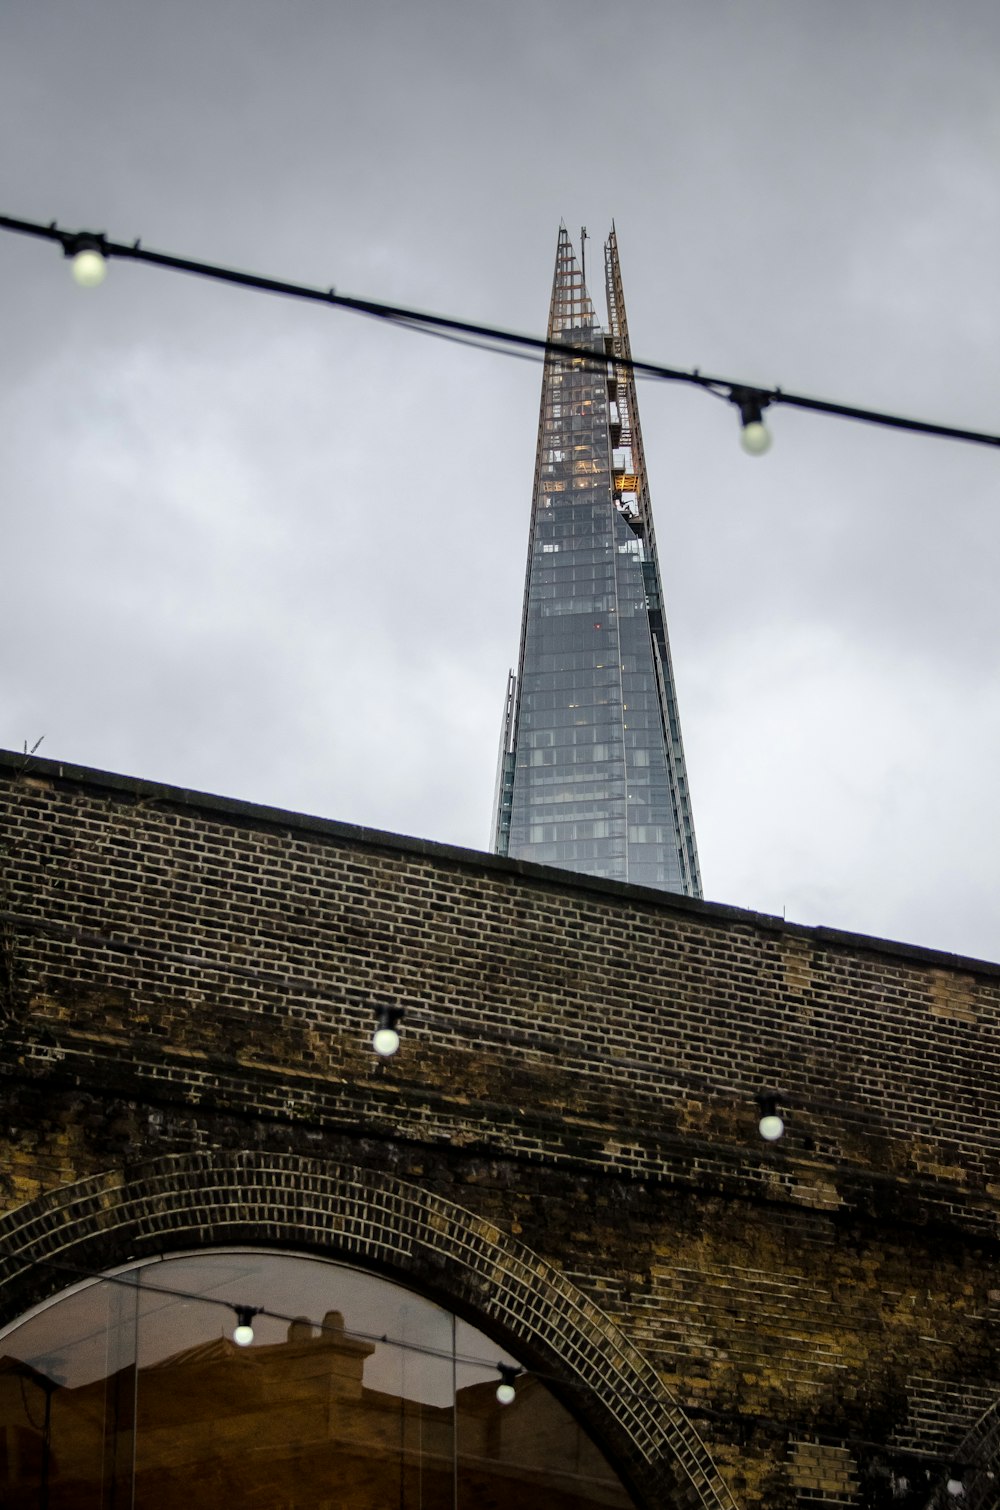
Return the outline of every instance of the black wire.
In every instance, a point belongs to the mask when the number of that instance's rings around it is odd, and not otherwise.
[[[503,355],[533,363],[537,365],[544,361],[544,357],[539,353],[533,351],[507,350],[496,342],[423,326],[411,324],[401,317],[397,322],[401,327],[411,329],[416,333],[432,336],[467,348],[480,350],[493,354]]]
[[[49,1259],[40,1259],[36,1262],[41,1266],[76,1276],[82,1280],[119,1285],[144,1295],[154,1294],[220,1307],[235,1313],[245,1309],[253,1315],[288,1324],[303,1320],[300,1315],[292,1316],[262,1307],[246,1307],[219,1297],[145,1282],[145,1277],[156,1265],[149,1262],[133,1271],[135,1278],[90,1270],[81,1266]],[[481,1369],[487,1372],[499,1372],[501,1364],[391,1337],[386,1334],[375,1334],[344,1328],[337,1328],[322,1322],[309,1322],[323,1332],[383,1344],[422,1355]]]
[[[0,215],[0,228],[57,242],[68,256],[87,244],[105,256],[140,261],[232,284],[347,309],[432,334],[473,337],[506,354],[540,353],[547,357],[567,358],[593,366],[613,365],[618,371],[700,387],[739,403],[738,394],[755,398],[762,408],[778,404],[909,432],[1000,447],[1000,435],[907,418],[893,414],[794,394],[777,387],[769,389],[724,378],[615,355],[506,329],[340,294],[331,288],[325,290],[144,249],[138,239],[132,244],[111,242],[101,233],[66,231],[53,222],[47,225]]]

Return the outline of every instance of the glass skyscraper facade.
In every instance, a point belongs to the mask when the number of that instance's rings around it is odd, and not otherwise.
[[[548,330],[549,339],[592,353],[589,358],[547,354],[544,371],[519,661],[509,680],[494,815],[495,851],[609,879],[701,896],[700,876],[635,394],[615,231],[604,246],[608,333],[600,327],[567,231],[560,229]]]

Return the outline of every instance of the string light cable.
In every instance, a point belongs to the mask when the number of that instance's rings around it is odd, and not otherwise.
[[[59,1260],[39,1259],[38,1265],[73,1276],[88,1288],[100,1284],[110,1284],[129,1289],[143,1296],[160,1296],[220,1308],[234,1315],[233,1341],[243,1349],[254,1341],[253,1320],[258,1317],[288,1325],[300,1323],[303,1316],[282,1313],[263,1306],[249,1306],[217,1296],[146,1282],[144,1277],[153,1266],[147,1264],[129,1274],[100,1272]],[[506,1361],[493,1361],[399,1338],[333,1325],[326,1321],[308,1323],[323,1336],[341,1337],[384,1345],[418,1355],[497,1375],[500,1390],[513,1389],[514,1380],[523,1376],[565,1387],[567,1382]],[[497,1395],[501,1404],[511,1403],[513,1395]]]
[[[767,408],[780,405],[913,433],[1000,448],[1000,434],[977,431],[791,393],[780,387],[766,388],[727,378],[707,376],[698,369],[681,369],[489,325],[339,293],[333,288],[322,289],[144,248],[139,238],[131,243],[112,242],[104,233],[65,230],[54,221],[47,224],[0,215],[0,229],[55,242],[72,262],[74,279],[83,286],[95,287],[104,281],[110,259],[138,261],[222,282],[351,311],[425,333],[492,350],[500,354],[574,360],[590,366],[608,366],[640,377],[698,387],[734,405],[740,413],[742,446],[749,454],[761,455],[770,447],[770,434],[762,418]]]

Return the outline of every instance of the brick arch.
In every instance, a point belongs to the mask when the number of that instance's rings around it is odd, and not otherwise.
[[[735,1503],[697,1431],[646,1360],[612,1321],[558,1270],[485,1219],[387,1173],[276,1154],[211,1152],[168,1156],[69,1184],[0,1217],[0,1323],[66,1288],[67,1272],[49,1264],[75,1264],[92,1272],[138,1258],[193,1248],[255,1243],[354,1261],[430,1289],[561,1382],[574,1406],[647,1504],[695,1510],[735,1510]]]

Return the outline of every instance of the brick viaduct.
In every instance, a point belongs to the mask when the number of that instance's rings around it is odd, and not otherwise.
[[[400,1279],[461,1313],[548,1377],[647,1509],[944,1505],[959,1479],[965,1508],[1000,1504],[998,1211],[1000,1207],[999,967],[295,815],[40,760],[0,754],[0,1073],[0,1325],[64,1287],[53,1259],[96,1271],[146,1255],[248,1242],[341,1257]],[[382,1005],[405,1008],[400,1053],[384,1064],[370,1052],[375,1010]],[[778,1091],[788,1130],[775,1145],[757,1136],[759,1092]]]

